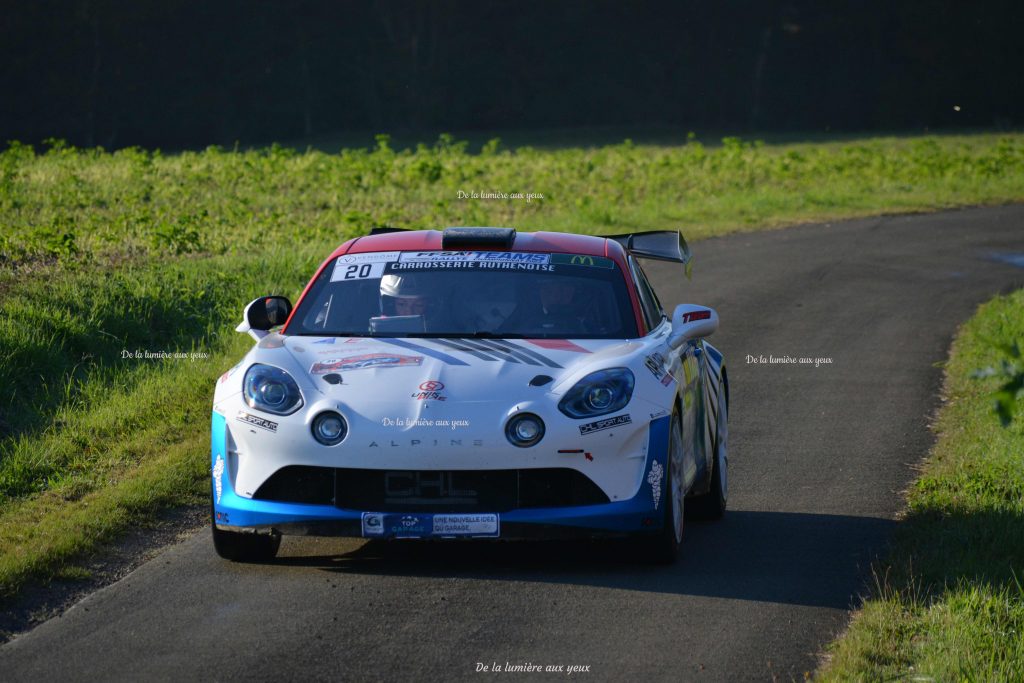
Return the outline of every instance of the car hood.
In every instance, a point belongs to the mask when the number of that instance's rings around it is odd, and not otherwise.
[[[385,404],[393,408],[408,406],[440,408],[453,403],[515,401],[532,391],[561,393],[587,373],[608,367],[629,366],[644,347],[640,342],[625,340],[566,340],[410,338],[363,338],[291,336],[272,335],[261,342],[260,347],[282,347],[305,372],[310,382],[322,394],[355,407]]]

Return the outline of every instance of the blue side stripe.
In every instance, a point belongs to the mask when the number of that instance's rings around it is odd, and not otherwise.
[[[467,366],[469,364],[455,357],[433,349],[408,342],[404,340],[395,338],[377,338],[377,340],[421,353],[424,355],[432,357],[451,365],[460,365]]]

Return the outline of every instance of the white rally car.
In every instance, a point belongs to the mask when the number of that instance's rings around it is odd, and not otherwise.
[[[508,228],[449,228],[443,231],[380,230],[344,243],[322,264],[294,307],[283,297],[263,297],[248,304],[240,330],[260,340],[241,362],[219,378],[213,402],[211,449],[214,545],[221,557],[243,561],[267,560],[276,554],[282,534],[343,535],[370,538],[535,538],[633,536],[652,558],[674,561],[682,540],[684,515],[717,518],[726,510],[728,385],[722,355],[704,340],[719,324],[714,309],[682,303],[667,318],[637,258],[689,263],[690,253],[679,232],[653,232],[607,237],[552,233],[520,233]]]

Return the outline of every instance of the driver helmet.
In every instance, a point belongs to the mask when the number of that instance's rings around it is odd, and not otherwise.
[[[382,277],[380,287],[381,308],[383,315],[425,315],[429,304],[428,292],[422,280],[410,274],[387,274]]]

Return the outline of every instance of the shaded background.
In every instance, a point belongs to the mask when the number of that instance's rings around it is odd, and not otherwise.
[[[1024,3],[1007,1],[893,2],[889,0],[678,2],[564,2],[480,1],[388,2],[148,1],[85,0],[8,2],[0,20],[0,139],[37,143],[52,135],[76,145],[185,147],[311,138],[346,131],[390,132],[559,129],[600,126],[665,127],[682,130],[840,132],[1015,127],[1024,117],[1022,24]]]

